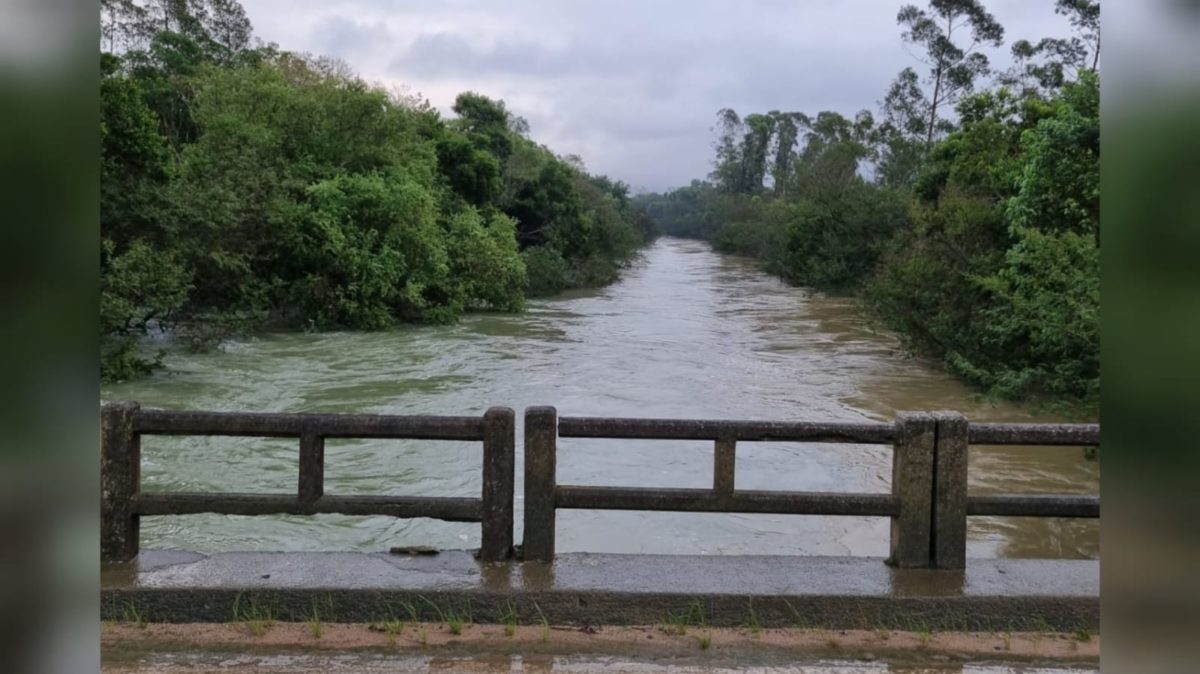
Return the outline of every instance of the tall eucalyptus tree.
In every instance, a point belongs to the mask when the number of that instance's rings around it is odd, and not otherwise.
[[[1095,72],[1098,68],[1100,48],[1100,5],[1098,0],[1057,0],[1055,13],[1067,16],[1076,34],[1066,38],[1048,37],[1033,43],[1027,40],[1019,40],[1013,44],[1011,49],[1015,64],[1001,79],[1001,83],[1017,88],[1023,93],[1051,96],[1070,80],[1077,79],[1085,71]]]
[[[806,114],[795,112],[782,112],[775,110],[767,114],[775,120],[774,128],[773,159],[770,171],[775,194],[786,195],[795,174],[796,148],[800,129],[809,125],[810,121]]]
[[[905,28],[902,38],[906,44],[922,47],[925,55],[916,57],[929,68],[928,84],[933,88],[929,100],[929,118],[926,130],[926,145],[933,142],[940,110],[955,105],[961,96],[972,91],[976,80],[989,72],[990,64],[987,56],[976,50],[983,46],[1001,46],[1005,30],[985,8],[980,0],[930,0],[926,10],[910,4],[902,7],[897,16],[897,23]]]

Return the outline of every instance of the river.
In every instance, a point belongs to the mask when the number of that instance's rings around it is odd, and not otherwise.
[[[703,242],[664,238],[651,245],[617,285],[535,301],[521,314],[474,314],[451,326],[409,326],[373,333],[274,334],[230,342],[204,355],[170,351],[165,370],[147,379],[102,387],[103,400],[128,399],[163,408],[252,411],[477,414],[491,406],[555,405],[562,415],[587,415],[785,420],[891,420],[899,410],[953,409],[979,421],[1058,420],[1013,406],[982,401],[934,363],[907,357],[896,337],[874,326],[859,301],[796,289],[758,271],[751,261],[716,254]],[[620,512],[559,511],[557,550],[643,553],[888,555],[887,518]],[[197,515],[143,518],[142,547],[200,550],[383,550],[395,545],[478,546],[478,525],[380,517],[247,517]],[[478,496],[480,450],[477,443],[330,440],[326,446],[326,493]],[[295,492],[298,448],[293,440],[147,437],[143,441],[143,484],[145,490]],[[892,453],[889,447],[746,442],[737,446],[737,488],[887,492]],[[713,446],[706,442],[563,440],[558,461],[559,483],[623,486],[710,487]],[[1099,467],[1077,448],[971,447],[971,493],[1098,493]],[[968,556],[1090,558],[1100,554],[1096,521],[1023,518],[971,518]],[[521,482],[517,483],[517,535],[520,539]]]

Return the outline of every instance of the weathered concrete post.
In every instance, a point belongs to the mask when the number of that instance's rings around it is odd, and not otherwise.
[[[940,569],[965,569],[967,518],[968,436],[968,420],[962,414],[955,412],[935,412],[934,417],[937,424],[934,473],[933,554],[933,565]]]
[[[482,525],[480,559],[484,561],[501,561],[511,557],[513,549],[513,511],[515,468],[515,411],[506,407],[492,407],[487,410],[483,419],[483,462]]]
[[[136,558],[139,548],[139,517],[132,512],[131,498],[140,490],[140,437],[135,430],[135,423],[140,407],[136,402],[121,401],[104,404],[101,413],[101,561],[128,561]]]
[[[324,462],[324,453],[325,445],[323,437],[307,430],[300,436],[299,461],[298,496],[300,502],[311,505],[323,496]]]
[[[927,413],[902,413],[897,416],[893,463],[892,490],[901,505],[899,515],[891,519],[890,546],[890,560],[900,568],[931,568],[931,539],[933,488],[933,473],[936,431],[935,419]]]
[[[525,414],[525,498],[523,552],[525,560],[532,561],[552,562],[554,558],[556,517],[555,506],[557,427],[557,412],[554,407],[546,406],[527,407]]]
[[[734,437],[725,436],[717,439],[714,446],[714,473],[713,490],[721,497],[727,497],[732,496],[735,488],[736,450],[736,441]]]

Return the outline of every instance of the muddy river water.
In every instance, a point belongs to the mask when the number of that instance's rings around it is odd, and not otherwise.
[[[757,270],[751,261],[718,255],[702,242],[660,238],[615,286],[532,302],[523,314],[474,314],[451,326],[409,326],[378,333],[275,334],[235,341],[206,354],[168,353],[166,370],[148,379],[103,387],[102,396],[166,408],[252,411],[477,414],[492,406],[555,405],[563,415],[795,420],[888,420],[901,410],[954,409],[980,421],[1057,420],[1021,408],[981,400],[935,364],[907,356],[896,337],[876,327],[858,301],[791,288]],[[564,511],[558,515],[559,551],[731,554],[813,554],[888,555],[888,522],[884,518]],[[198,515],[144,519],[142,546],[199,550],[384,550],[394,545],[478,546],[478,525],[371,517],[243,517]],[[480,447],[473,443],[362,440],[327,442],[326,494],[478,495]],[[287,440],[147,437],[143,442],[143,483],[146,490],[295,492],[297,443]],[[890,482],[890,447],[863,445],[739,443],[737,459],[737,488],[886,492]],[[560,483],[620,486],[709,487],[713,446],[705,442],[561,440],[558,473]],[[1077,448],[971,447],[970,483],[973,493],[1097,493],[1100,468]],[[1098,525],[1092,521],[1021,518],[971,518],[968,556],[1088,558],[1099,555]],[[517,484],[518,541],[520,536],[521,484]]]

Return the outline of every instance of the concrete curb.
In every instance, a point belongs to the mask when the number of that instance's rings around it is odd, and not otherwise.
[[[1095,560],[969,560],[965,571],[896,570],[873,558],[836,557],[696,556],[560,554],[554,564],[522,563],[479,564],[466,550],[417,557],[361,553],[224,553],[208,556],[191,553],[144,551],[136,562],[102,567],[101,612],[103,619],[121,619],[132,605],[145,620],[156,622],[228,622],[254,613],[282,621],[306,621],[316,608],[326,621],[369,622],[393,619],[439,621],[452,613],[476,623],[498,623],[512,610],[521,624],[659,624],[671,613],[702,612],[707,625],[852,629],[995,631],[1097,631],[1099,627],[1099,562]]]

